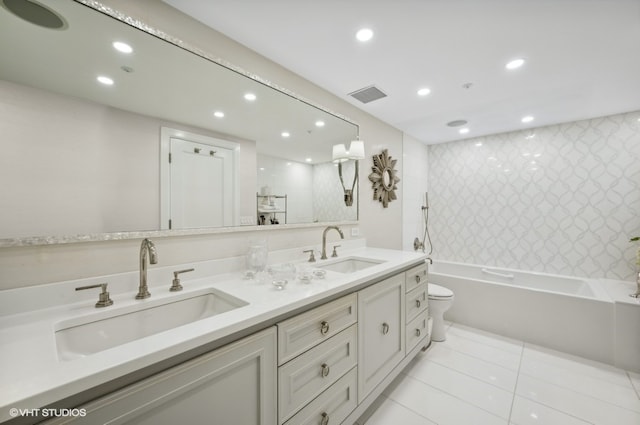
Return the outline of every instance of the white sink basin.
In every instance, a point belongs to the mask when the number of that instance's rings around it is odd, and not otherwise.
[[[347,257],[347,258],[336,260],[329,263],[317,265],[317,268],[319,268],[340,273],[353,273],[382,263],[385,261],[381,260],[357,257]]]
[[[207,289],[201,291],[180,295],[160,300],[154,304],[153,301],[146,302],[109,311],[108,308],[101,312],[80,318],[76,318],[57,323],[55,327],[55,339],[59,359],[64,361],[76,359],[177,327],[229,311],[249,304],[216,289]]]

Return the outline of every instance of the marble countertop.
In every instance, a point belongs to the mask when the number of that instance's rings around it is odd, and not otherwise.
[[[6,313],[0,317],[0,422],[11,419],[10,408],[27,409],[39,408],[87,390],[223,338],[239,334],[244,330],[267,325],[277,318],[357,288],[369,282],[421,263],[426,257],[419,253],[363,247],[358,247],[341,253],[341,259],[352,256],[384,261],[379,264],[348,274],[327,271],[326,278],[304,283],[297,280],[288,284],[284,290],[278,290],[269,282],[245,278],[240,270],[207,275],[207,267],[200,267],[200,274],[182,276],[184,290],[177,293],[169,292],[166,279],[160,284],[150,284],[151,298],[144,300],[135,300],[132,285],[137,276],[130,273],[109,277],[109,289],[115,305],[102,309],[94,308],[98,290],[82,296],[82,301],[72,297],[73,287],[106,279],[108,277],[95,278],[88,282],[83,281],[65,282],[41,288],[25,288],[0,292],[0,309]],[[56,347],[55,330],[60,322],[81,318],[85,321],[111,311],[115,313],[120,309],[164,300],[168,302],[179,293],[182,298],[192,292],[196,294],[207,288],[214,288],[245,301],[248,305],[83,357],[70,360],[60,360]],[[296,258],[297,267],[315,267],[324,262],[305,263]],[[51,306],[41,300],[34,302],[34,297],[52,299],[59,304]],[[150,283],[155,281],[150,274]]]

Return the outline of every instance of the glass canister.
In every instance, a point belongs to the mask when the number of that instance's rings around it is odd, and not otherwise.
[[[250,241],[249,247],[246,256],[246,263],[247,269],[255,274],[257,274],[264,271],[267,264],[268,252],[266,240],[262,239],[263,240],[254,240]]]

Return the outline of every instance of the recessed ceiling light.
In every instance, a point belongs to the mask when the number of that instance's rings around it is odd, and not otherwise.
[[[459,131],[460,134],[466,134],[470,132],[469,128],[461,128]]]
[[[364,42],[369,41],[373,36],[373,32],[371,29],[367,28],[362,28],[356,33],[356,37],[359,41]]]
[[[483,146],[483,143],[482,142],[478,142],[474,144],[476,145],[475,146],[479,147]]]
[[[249,101],[255,101],[256,99],[256,95],[252,93],[246,93],[244,96],[245,99]]]
[[[429,94],[430,94],[431,90],[430,89],[425,87],[418,90],[417,93],[420,96],[425,96]]]
[[[225,116],[224,112],[220,111],[215,111],[214,114],[215,117],[219,118],[223,118]]]
[[[520,58],[516,59],[515,59],[507,63],[505,66],[508,70],[513,70],[519,68],[524,65],[525,61],[524,59]]]
[[[305,161],[308,162],[312,162],[312,158],[306,158]]]
[[[114,84],[114,80],[108,77],[104,76],[98,76],[97,79],[98,82],[105,85],[112,85]]]
[[[264,167],[260,167],[259,169],[260,171],[264,171],[266,169]]]
[[[117,41],[112,44],[115,49],[123,53],[127,54],[132,53],[133,49],[131,46],[123,42],[119,42]]]
[[[315,125],[318,127],[323,127],[325,124],[325,122],[321,120],[319,120],[315,122]]]
[[[285,131],[281,133],[281,135],[283,138],[287,138],[290,137],[290,133]]]
[[[532,116],[526,116],[521,119],[522,124],[523,123],[528,123],[533,121],[534,119],[534,117]]]

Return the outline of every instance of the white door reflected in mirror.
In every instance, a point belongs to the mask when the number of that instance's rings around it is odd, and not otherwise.
[[[230,226],[234,225],[234,195],[224,183],[233,179],[235,168],[233,164],[233,151],[219,146],[213,146],[172,138],[171,145],[170,179],[171,179],[170,228],[179,229]]]
[[[161,225],[163,229],[187,229],[211,227],[233,226],[239,224],[239,217],[236,184],[238,169],[238,155],[239,147],[237,143],[163,127],[161,134]]]

